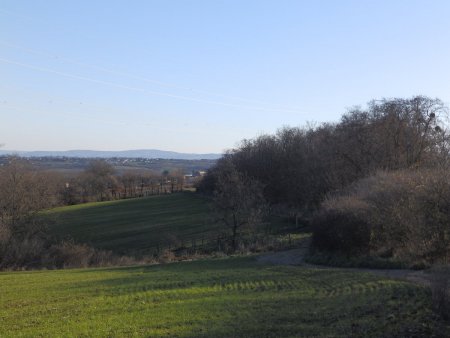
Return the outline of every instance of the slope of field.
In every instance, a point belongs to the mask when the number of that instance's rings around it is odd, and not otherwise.
[[[220,337],[289,337],[293,336],[336,337],[382,337],[431,336],[438,333],[445,337],[445,329],[431,311],[430,296],[426,289],[406,282],[385,279],[366,273],[336,269],[326,270],[301,267],[264,265],[256,263],[254,259],[241,257],[150,266],[120,268],[0,273],[0,337],[33,336],[81,336]]]
[[[207,201],[203,198],[193,193],[186,192],[177,194],[155,196],[144,198],[95,203],[90,203],[53,209],[47,213],[54,218],[55,225],[51,229],[54,234],[61,236],[69,235],[78,241],[88,243],[97,248],[113,250],[118,253],[141,252],[152,249],[160,245],[194,239],[198,241],[213,236],[218,230],[218,226],[211,221]]]

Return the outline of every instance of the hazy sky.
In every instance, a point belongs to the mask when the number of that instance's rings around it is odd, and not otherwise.
[[[174,1],[42,1],[0,0],[0,141],[5,149],[26,150],[57,150],[80,149],[116,150],[151,148],[187,152],[219,152],[234,146],[242,139],[273,131],[284,125],[302,125],[309,121],[335,121],[347,108],[383,97],[408,97],[418,94],[441,98],[446,103],[450,101],[450,1],[341,1],[246,1],[242,0]]]

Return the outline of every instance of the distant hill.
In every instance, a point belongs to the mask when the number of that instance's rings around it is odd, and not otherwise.
[[[113,157],[126,158],[151,158],[170,159],[193,160],[207,159],[214,160],[220,158],[221,154],[210,153],[206,154],[186,153],[182,153],[152,149],[142,149],[138,150],[110,151],[82,150],[54,151],[24,151],[0,150],[0,155],[18,155],[24,157],[68,157],[91,158],[109,158]]]

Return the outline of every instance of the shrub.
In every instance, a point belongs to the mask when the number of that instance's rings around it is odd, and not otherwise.
[[[450,257],[450,174],[447,170],[406,170],[391,172],[380,172],[370,177],[357,182],[340,194],[330,197],[323,203],[321,212],[313,221],[314,245],[321,250],[344,252],[355,254],[368,253],[382,257],[405,261],[414,264],[418,262],[423,265],[443,261],[447,261]]]
[[[41,258],[42,254],[45,249],[45,242],[43,239],[36,237],[34,238],[26,237],[19,240],[11,238],[4,245],[0,258],[0,269],[10,268],[8,269],[28,268],[33,268],[41,266]]]
[[[100,250],[91,247],[86,244],[78,244],[72,241],[64,241],[50,246],[50,247],[45,253],[42,258],[42,267],[53,268],[76,268],[95,267],[128,265],[142,263],[149,263],[150,261],[144,259],[137,261],[139,260],[126,256],[117,256],[110,251]]]
[[[365,219],[354,213],[348,211],[331,209],[324,211],[313,220],[313,245],[320,250],[328,250],[348,254],[362,254],[368,252],[370,237],[370,230],[369,225]]]
[[[134,258],[126,256],[117,256],[110,251],[98,250],[85,244],[78,244],[72,241],[68,241],[56,242],[49,239],[34,237],[21,240],[11,239],[4,243],[0,243],[0,270],[5,269],[17,270],[18,269],[35,269],[46,268],[50,269],[71,268],[99,267],[104,266],[127,265],[143,263],[149,263],[149,259],[142,259],[138,260]]]
[[[86,267],[90,266],[94,256],[96,253],[94,249],[84,244],[80,245],[69,241],[65,241],[57,244],[52,245],[48,250],[44,259],[44,265],[49,267],[60,268],[65,268]]]

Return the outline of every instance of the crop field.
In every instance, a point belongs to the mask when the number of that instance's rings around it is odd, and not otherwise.
[[[50,230],[55,234],[63,237],[69,235],[78,241],[88,243],[97,248],[112,250],[121,254],[132,252],[138,252],[147,250],[169,242],[198,240],[212,236],[217,233],[219,226],[211,221],[207,201],[203,198],[192,193],[186,192],[176,194],[155,196],[143,198],[83,204],[53,209],[47,212],[54,220],[54,225]]]
[[[330,270],[288,266],[261,265],[251,257],[239,257],[126,268],[94,269],[0,273],[0,337],[37,336],[47,337],[62,336],[92,337],[97,336],[204,337],[278,337],[303,336],[354,337],[427,336],[444,332],[441,324],[432,313],[430,295],[426,289],[406,282],[385,279],[366,273],[336,269]]]

